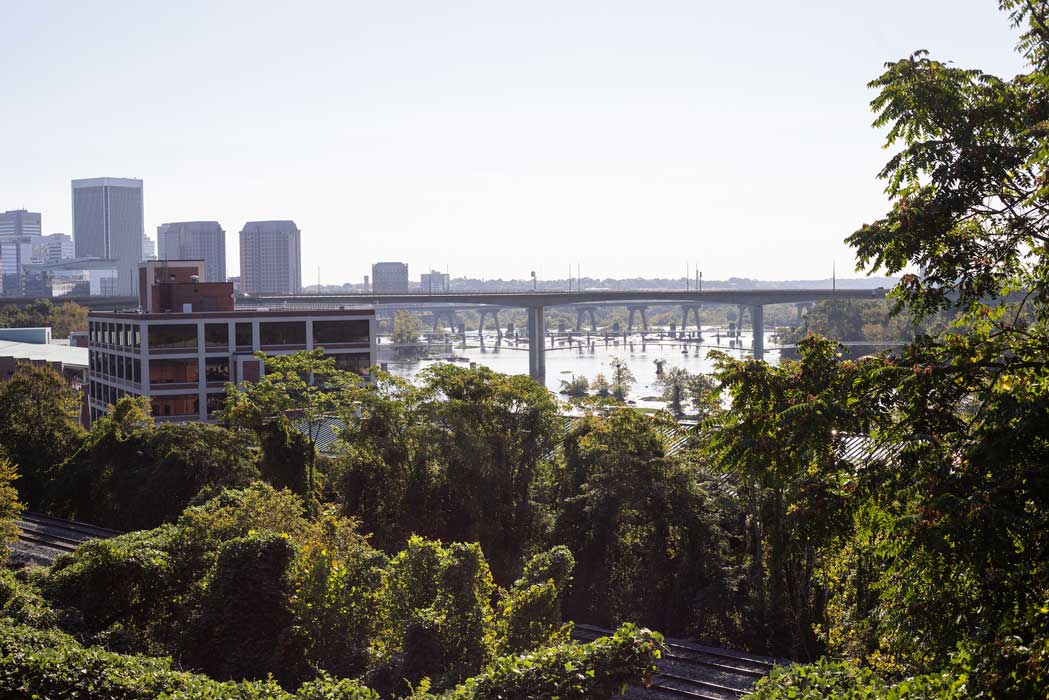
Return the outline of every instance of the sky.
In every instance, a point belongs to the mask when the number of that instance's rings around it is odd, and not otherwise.
[[[915,0],[716,3],[703,0],[360,1],[232,2],[194,0],[108,3],[0,0],[6,45],[0,55],[0,208],[42,211],[44,232],[71,232],[70,179],[94,176],[143,178],[146,232],[152,238],[163,221],[218,220],[227,232],[227,269],[238,273],[238,232],[248,220],[293,219],[302,231],[303,284],[360,282],[374,261],[407,261],[413,279],[431,267],[462,277],[563,279],[573,265],[590,277],[679,277],[698,266],[705,278],[816,279],[851,274],[854,256],[842,239],[887,209],[877,172],[890,155],[872,124],[870,82],[887,62],[920,50],[1008,78],[1025,68],[1014,50],[1017,34],[994,0]]]

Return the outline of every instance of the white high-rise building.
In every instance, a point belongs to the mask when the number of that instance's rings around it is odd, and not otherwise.
[[[144,220],[142,179],[104,178],[72,180],[73,238],[76,258],[86,257],[110,259],[116,263],[118,277],[117,294],[132,295],[137,287],[137,266],[143,256]]]
[[[143,234],[142,243],[142,260],[146,261],[157,260],[157,246],[156,241]]]

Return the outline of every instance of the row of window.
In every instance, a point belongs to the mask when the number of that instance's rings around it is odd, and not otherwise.
[[[313,320],[313,340],[315,347],[330,344],[369,343],[369,322],[365,320]],[[305,347],[307,343],[307,329],[305,321],[265,321],[259,323],[259,347],[298,346]],[[149,349],[184,349],[191,350],[197,347],[197,324],[164,324],[149,326]],[[204,343],[206,348],[227,348],[229,344],[229,325],[224,323],[204,323]],[[250,349],[254,346],[252,323],[236,322],[235,327],[235,344],[238,349]]]
[[[152,415],[156,417],[185,416],[196,416],[199,412],[199,398],[197,394],[178,394],[162,396],[155,396],[150,399]],[[125,396],[133,396],[137,395],[118,388],[101,383],[92,381],[89,386],[89,395],[97,403],[108,405],[114,404]],[[225,400],[225,393],[212,393],[207,395],[207,413],[210,418],[223,407]],[[92,420],[96,420],[100,413],[92,406],[91,411]]]
[[[136,349],[140,346],[141,333],[139,324],[107,322],[89,322],[88,326],[89,340],[91,344],[103,344]]]
[[[142,383],[142,364],[140,358],[89,350],[89,363],[92,375],[137,383]],[[149,385],[156,386],[165,384],[198,383],[200,376],[200,370],[197,358],[171,359],[151,358],[148,364]],[[230,381],[231,373],[229,356],[219,357],[206,357],[204,361],[205,381],[209,383],[222,383]],[[370,353],[340,353],[325,356],[335,360],[336,368],[363,374],[370,363]]]
[[[91,372],[95,375],[139,383],[141,382],[141,362],[138,358],[89,350],[89,364]]]

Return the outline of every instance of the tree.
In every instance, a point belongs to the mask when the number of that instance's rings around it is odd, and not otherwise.
[[[611,390],[609,382],[603,373],[598,373],[595,377],[592,383],[592,387],[598,397],[604,398],[611,395]]]
[[[14,462],[21,476],[18,487],[22,497],[31,508],[41,503],[53,470],[75,452],[85,434],[80,425],[80,397],[61,376],[49,367],[20,363],[17,372],[7,381],[0,384],[0,444],[9,459]]]
[[[631,386],[635,380],[634,376],[623,358],[613,357],[609,362],[612,372],[612,379],[611,383],[612,393],[618,401],[624,401],[629,393]]]
[[[570,380],[561,380],[561,393],[570,397],[575,398],[586,396],[589,389],[589,383],[585,376],[574,377]]]
[[[219,426],[193,422],[154,424],[147,399],[140,397],[122,397],[107,414],[95,421],[81,447],[72,457],[54,470],[43,500],[49,512],[121,530],[145,529],[176,520],[193,499],[228,488],[244,488],[259,477],[256,451],[249,435]]]
[[[679,418],[684,415],[684,403],[689,386],[690,376],[686,369],[678,367],[673,367],[661,373],[656,383],[661,386],[663,390],[662,399],[668,403],[669,409],[674,416]]]
[[[418,342],[420,336],[421,326],[417,316],[414,313],[406,311],[397,311],[394,318],[391,336],[392,340],[395,344],[414,344]]]
[[[255,355],[265,362],[266,371],[261,380],[238,385],[228,382],[226,403],[220,417],[222,421],[235,428],[248,428],[263,436],[275,432],[287,436],[294,430],[304,436],[306,453],[304,495],[311,512],[317,512],[316,491],[316,444],[321,431],[334,418],[348,411],[356,395],[353,390],[361,383],[360,377],[352,372],[335,369],[334,360],[324,357],[321,349],[286,355],[268,357],[261,353]]]
[[[19,532],[16,521],[24,509],[24,505],[19,501],[17,489],[12,485],[18,478],[17,471],[12,463],[5,457],[0,454],[0,547],[17,540]]]
[[[82,331],[87,329],[87,309],[72,302],[65,302],[56,307],[50,299],[39,299],[24,305],[4,307],[0,312],[0,327],[34,327],[51,326],[54,337],[65,338],[73,331]]]

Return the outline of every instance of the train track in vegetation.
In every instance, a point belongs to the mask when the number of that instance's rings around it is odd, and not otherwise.
[[[48,563],[62,554],[74,551],[84,542],[94,539],[106,539],[122,534],[118,531],[27,511],[22,513],[16,523],[19,530],[18,542],[11,546],[16,556],[32,563]]]
[[[736,700],[748,693],[756,682],[771,671],[779,661],[765,657],[695,644],[679,640],[664,640],[662,657],[657,660],[658,673],[653,677],[651,687],[646,689],[631,689],[627,696],[631,698],[685,698],[693,700]],[[588,625],[576,624],[572,635],[579,642],[588,642],[609,635],[612,631]]]

